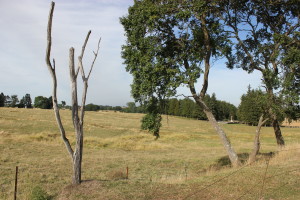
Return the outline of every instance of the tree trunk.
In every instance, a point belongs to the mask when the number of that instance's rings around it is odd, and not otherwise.
[[[203,110],[212,126],[213,126],[219,136],[228,155],[230,160],[233,167],[236,167],[241,165],[241,163],[236,152],[235,151],[232,147],[229,139],[226,135],[222,128],[219,125],[211,111],[207,106],[204,101],[203,102],[200,98],[196,98],[198,99],[195,99],[198,105],[203,108]]]
[[[260,148],[260,133],[261,127],[265,124],[268,119],[263,120],[264,116],[262,114],[261,116],[258,123],[255,136],[254,142],[253,149],[250,155],[249,154],[248,163],[252,164],[250,163],[253,163],[256,159],[256,157],[259,152]]]
[[[83,129],[81,128],[77,131],[76,132],[76,139],[77,137],[75,151],[73,157],[73,174],[74,172],[73,179],[73,184],[80,184],[81,182],[81,169],[82,163],[83,145]]]
[[[279,123],[277,117],[275,112],[274,114],[273,108],[270,108],[269,111],[270,117],[271,115],[272,124],[274,131],[277,143],[277,145],[281,147],[285,145],[284,139],[282,135]],[[274,95],[272,88],[268,88],[267,90],[268,90],[269,99],[274,107],[276,104],[276,103]]]
[[[280,145],[278,146],[283,147],[285,144],[284,139],[282,135],[279,123],[277,119],[277,117],[276,117],[272,119],[272,123],[276,139],[277,143],[277,145]]]

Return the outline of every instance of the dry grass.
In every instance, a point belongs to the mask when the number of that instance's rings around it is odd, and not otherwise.
[[[300,199],[300,173],[300,128],[282,128],[288,146],[271,157],[266,153],[278,151],[272,129],[267,127],[262,129],[261,153],[259,161],[252,165],[246,165],[237,169],[233,169],[228,166],[228,159],[219,139],[208,122],[192,120],[178,117],[164,116],[161,137],[158,141],[154,141],[152,135],[140,130],[139,125],[142,114],[129,114],[114,112],[86,112],[83,165],[83,175],[84,182],[79,186],[70,186],[72,171],[71,162],[60,136],[52,110],[0,108],[0,199],[12,199],[13,195],[15,165],[20,167],[18,199],[29,199],[32,188],[39,185],[55,199],[238,199],[256,199],[264,197],[266,199]],[[222,125],[237,152],[241,153],[246,158],[247,154],[251,151],[255,128],[242,125]],[[70,111],[64,109],[61,113],[68,137],[74,144],[74,137]],[[266,161],[270,159],[265,181],[265,186],[261,187],[266,167]],[[129,169],[129,179],[125,179],[127,165]]]

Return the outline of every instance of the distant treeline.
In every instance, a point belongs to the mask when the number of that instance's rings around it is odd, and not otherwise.
[[[32,108],[32,104],[30,94],[26,94],[19,100],[18,96],[17,95],[13,95],[9,96],[10,95],[4,95],[6,94],[2,93],[0,95],[0,107],[13,107],[24,108],[24,107],[28,108]]]
[[[182,99],[173,98],[164,100],[160,103],[160,110],[161,114],[171,115],[197,119],[202,120],[207,120],[206,116],[199,106],[192,100],[188,98]],[[227,102],[218,100],[217,101],[215,93],[211,96],[206,94],[205,101],[209,107],[213,112],[217,120],[228,120],[233,119],[237,119],[237,108],[233,105]],[[88,111],[111,110],[129,113],[145,113],[145,110],[143,106],[138,106],[133,102],[128,102],[126,107],[116,106],[115,107],[111,106],[106,106],[90,104],[86,105],[85,110]]]
[[[160,108],[161,114],[185,117],[189,118],[193,118],[201,120],[207,120],[206,116],[199,106],[192,100],[188,98],[182,99],[173,98],[163,100],[160,104]],[[35,97],[33,105],[31,99],[30,94],[26,94],[20,101],[16,95],[7,96],[2,93],[0,95],[0,107],[7,107],[32,108],[51,109],[53,106],[52,101],[52,97],[47,97],[39,96]],[[206,103],[212,111],[215,116],[217,120],[224,120],[237,119],[237,108],[233,105],[224,101],[217,100],[215,94],[210,95],[206,95],[205,100]],[[145,110],[143,106],[138,106],[133,102],[128,102],[125,107],[116,106],[88,104],[84,107],[86,111],[92,111],[107,110],[124,112],[129,113],[145,113]],[[59,105],[60,108],[71,109],[71,106],[66,105],[66,101],[62,101]]]
[[[207,118],[205,114],[201,108],[192,100],[188,98],[182,99],[178,99],[174,98],[165,101],[165,105],[162,105],[162,113],[165,114],[184,117],[197,119],[202,120],[207,120]],[[216,96],[214,93],[210,96],[211,95],[206,95],[205,97],[205,101],[208,106],[212,111],[214,115],[218,121],[226,120],[237,119],[237,109],[234,105],[227,102],[218,100],[217,101]]]

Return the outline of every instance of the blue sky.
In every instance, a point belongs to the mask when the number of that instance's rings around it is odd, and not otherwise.
[[[88,31],[93,30],[83,60],[87,72],[93,57],[92,51],[96,49],[98,38],[102,38],[99,55],[89,81],[87,102],[102,105],[124,105],[128,102],[133,100],[130,95],[130,86],[132,79],[131,75],[126,72],[121,57],[121,45],[125,43],[124,31],[119,21],[119,17],[126,15],[128,7],[133,4],[133,0],[57,0],[54,12],[52,36],[53,41],[51,58],[55,58],[58,83],[58,100],[70,103],[70,85],[68,67],[68,54],[70,46],[75,48],[75,58],[79,55],[83,42]],[[28,92],[32,98],[38,96],[51,96],[52,82],[45,61],[47,19],[51,1],[47,0],[0,0],[0,24],[1,28],[0,35],[0,91],[7,95],[16,94],[20,98]],[[210,72],[208,94],[216,93],[217,98],[238,105],[240,101],[240,96],[245,93],[249,84],[254,88],[260,87],[261,82],[259,72],[249,74],[240,69],[228,70],[221,61],[214,63]],[[177,93],[190,95],[186,88],[180,88]],[[198,84],[198,89],[201,85],[201,79]],[[78,92],[80,98],[81,92]]]

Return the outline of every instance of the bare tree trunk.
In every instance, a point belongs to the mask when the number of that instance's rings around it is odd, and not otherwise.
[[[76,133],[76,145],[74,154],[73,159],[73,184],[80,184],[81,182],[81,169],[82,163],[83,145],[83,131],[82,129],[77,132]]]
[[[250,155],[249,156],[248,163],[253,163],[256,159],[257,154],[259,153],[260,147],[260,133],[261,133],[260,131],[262,126],[267,122],[268,118],[264,120],[263,121],[264,115],[261,115],[261,116],[258,123],[256,130],[255,138],[254,140],[253,149]]]
[[[62,124],[59,112],[57,101],[57,96],[56,92],[57,88],[57,81],[55,71],[55,62],[53,58],[53,67],[50,61],[51,47],[52,43],[51,36],[52,22],[53,14],[55,3],[52,1],[48,21],[47,37],[46,62],[52,78],[53,82],[53,92],[52,96],[53,100],[53,106],[55,113],[56,118],[61,134],[63,140],[70,155],[72,159],[73,169],[73,176],[72,180],[73,184],[81,184],[81,172],[83,149],[83,132],[84,110],[88,85],[88,80],[92,71],[93,67],[99,51],[101,38],[99,39],[97,51],[94,54],[94,59],[91,66],[88,76],[86,78],[84,71],[82,60],[87,42],[92,31],[89,31],[86,37],[84,44],[82,48],[81,54],[78,58],[79,62],[77,70],[75,72],[74,55],[74,47],[70,48],[69,53],[69,66],[71,85],[72,109],[72,120],[76,137],[75,151],[73,151],[69,141],[66,136],[64,128]],[[79,110],[77,94],[77,79],[79,71],[81,72],[82,78],[84,85],[82,97],[81,112],[79,117]]]

